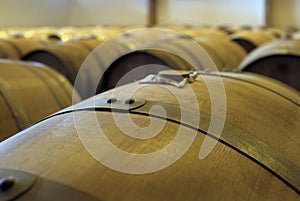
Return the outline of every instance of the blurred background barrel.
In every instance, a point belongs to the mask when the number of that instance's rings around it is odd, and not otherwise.
[[[160,31],[153,29],[149,29],[147,30],[129,31],[116,39],[111,41],[100,41],[96,39],[88,39],[83,38],[78,40],[74,39],[66,42],[58,43],[33,51],[24,56],[23,60],[37,61],[49,65],[68,78],[71,83],[74,84],[81,97],[85,99],[94,95],[97,92],[93,88],[98,86],[99,80],[102,77],[101,83],[103,83],[103,87],[100,91],[109,89],[117,83],[120,77],[130,70],[134,68],[135,64],[131,64],[127,63],[116,68],[111,66],[114,62],[124,55],[140,48],[151,48],[147,45],[172,38],[174,34],[169,34],[169,32],[164,31],[165,35]],[[168,62],[173,64],[172,57],[176,59],[177,58],[171,55]],[[134,79],[137,79],[145,76],[147,74],[143,73]],[[191,68],[181,66],[176,69],[189,69]],[[159,57],[166,57],[163,52],[161,56],[155,55]],[[76,81],[81,84],[75,85]],[[130,62],[135,62],[133,58]],[[159,72],[155,70],[151,72]],[[105,77],[101,76],[105,73]],[[174,65],[174,67],[170,66],[172,68],[176,68]],[[111,83],[109,86],[107,82]],[[132,67],[128,67],[129,64]]]
[[[204,37],[199,37],[201,38],[195,38],[198,44],[202,46],[207,52],[211,57],[213,61],[216,65],[217,69],[221,71],[236,71],[241,61],[246,57],[247,53],[244,49],[232,41],[227,38]]]
[[[245,200],[263,200],[268,201],[299,200],[299,169],[300,161],[298,156],[300,120],[299,102],[299,95],[287,86],[273,82],[271,78],[255,77],[255,75],[230,74],[222,75],[226,96],[226,111],[223,104],[217,106],[217,110],[226,112],[225,125],[219,140],[211,139],[216,145],[207,157],[199,160],[199,151],[205,139],[211,119],[213,110],[211,104],[213,100],[207,84],[216,84],[218,80],[218,74],[201,74],[203,75],[189,86],[178,89],[173,86],[156,84],[142,84],[134,83],[106,92],[66,110],[62,113],[41,122],[31,127],[1,143],[0,163],[1,167],[33,172],[38,175],[90,194],[99,199],[108,201],[119,200],[152,200],[206,200]],[[142,136],[140,129],[130,129],[130,133],[122,132],[114,118],[126,118],[128,114],[115,111],[113,115],[107,110],[101,110],[101,105],[97,104],[97,111],[91,111],[96,102],[117,107],[123,104],[123,98],[132,98],[135,104],[139,97],[145,99],[146,103],[138,107],[137,111],[152,102],[165,108],[167,114],[179,119],[174,110],[188,111],[191,119],[200,105],[201,118],[199,129],[193,130],[193,125],[186,126],[179,121],[168,121],[162,124],[162,129],[152,134],[152,138],[140,140],[129,136]],[[132,162],[130,153],[137,155],[146,155],[154,152],[163,153],[154,159],[155,164],[161,164],[171,159],[170,153],[181,151],[184,145],[188,144],[194,134],[191,146],[171,165],[149,174],[137,174],[117,171],[95,160],[98,156],[111,161],[121,169],[125,166],[133,167],[125,170],[130,171],[137,167],[144,168],[151,167],[153,161]],[[135,125],[143,128],[149,126],[150,121],[164,122],[166,118],[158,118],[137,112],[133,110],[130,116]],[[112,146],[130,155],[116,159],[105,145],[105,140],[109,140]],[[263,85],[251,82],[255,79],[260,80]],[[104,134],[103,138],[99,137],[99,128]],[[99,149],[103,150],[94,155],[90,154]],[[112,97],[116,98],[116,102],[107,101]],[[174,143],[177,138],[180,134],[180,142]],[[175,90],[180,92],[178,96],[173,94]],[[291,101],[293,97],[298,97],[297,101]],[[217,89],[216,93],[220,95],[222,91]],[[294,119],[295,123],[290,123],[289,119]],[[218,115],[212,118],[222,118]],[[213,130],[210,136],[215,135]]]
[[[224,25],[220,25],[217,27],[220,31],[221,30],[225,32],[229,35],[230,35],[243,31],[249,31],[253,29],[253,27],[251,26],[246,25],[236,26]]]
[[[100,41],[93,39],[85,39],[83,40],[64,42],[58,43],[35,50],[31,52],[24,56],[23,60],[37,61],[46,64],[51,67],[55,69],[62,74],[68,78],[71,83],[74,83],[78,70],[85,59],[92,50],[100,44]]]
[[[36,49],[41,48],[49,44],[53,43],[53,41],[49,40],[38,39],[22,38],[7,38],[9,39],[4,39],[0,40],[0,58],[17,59],[22,59],[23,56],[32,51]]]
[[[200,37],[204,37],[208,36],[218,38],[226,38],[228,37],[228,33],[225,31],[218,29],[215,27],[191,27],[189,28],[175,29],[178,33],[182,33],[188,36],[188,37],[195,38]]]
[[[230,36],[231,40],[235,42],[245,49],[248,53],[250,52],[259,46],[266,43],[277,39],[277,38],[272,32],[261,30],[252,30],[250,31],[244,31],[238,32]]]
[[[49,67],[39,63],[30,63],[18,61],[2,60],[0,62],[0,106],[1,110],[0,127],[0,140],[5,139],[23,129],[33,123],[53,113],[71,105],[72,103],[72,94],[73,90],[71,84],[61,75]],[[78,102],[80,99],[78,95],[74,95],[74,102]]]
[[[87,39],[72,40],[65,42],[56,43],[33,51],[29,53],[23,57],[24,60],[41,62],[51,67],[56,70],[63,75],[73,84],[74,84],[77,74],[80,68],[84,61],[87,57],[93,50],[95,48],[101,43],[99,40],[92,38],[85,38]],[[93,78],[93,72],[88,72],[83,79],[89,80]],[[82,90],[78,89],[78,91],[83,98],[85,89]],[[93,64],[97,69],[98,62]]]
[[[178,70],[196,70],[193,66],[185,60],[179,56],[170,52],[158,49],[147,49],[143,50],[137,50],[124,55],[120,57],[111,64],[107,69],[103,75],[98,85],[97,89],[97,93],[103,92],[113,88],[139,80],[150,74],[157,74],[159,71],[171,69]]]
[[[141,79],[149,74],[155,74],[164,69],[187,70],[201,70],[214,71],[218,70],[225,71],[232,71],[237,70],[240,63],[246,55],[245,50],[235,43],[227,39],[224,39],[213,36],[200,37],[193,39],[182,36],[173,37],[159,40],[148,40],[148,43],[142,46],[143,49],[139,50],[138,45],[135,50],[123,55],[122,55],[109,66],[105,72],[98,86],[97,92],[102,92],[116,86],[116,84],[120,85],[132,82]],[[125,74],[130,72],[132,72],[131,76],[126,77],[126,82],[123,78],[122,82],[118,82]],[[139,71],[132,71],[133,69],[147,65],[149,67],[140,68]]]
[[[300,91],[300,40],[278,40],[273,42],[268,43],[258,48],[249,54],[243,61],[240,65],[240,70],[252,72],[265,75],[279,80],[291,86]]]

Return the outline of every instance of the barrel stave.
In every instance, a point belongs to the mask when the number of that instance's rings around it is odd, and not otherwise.
[[[140,140],[128,136],[118,128],[111,112],[99,111],[76,111],[76,112],[61,114],[46,120],[27,129],[5,141],[1,144],[0,167],[15,168],[33,172],[45,177],[91,194],[103,200],[248,200],[300,200],[299,195],[271,172],[248,156],[238,151],[220,140],[216,142],[216,146],[206,158],[200,160],[198,154],[206,136],[203,132],[197,131],[193,143],[180,159],[166,168],[156,172],[138,175],[122,173],[111,169],[96,161],[89,153],[80,139],[82,136],[89,137],[90,142],[98,142],[99,124],[108,139],[118,148],[131,153],[144,154],[160,150],[172,142],[178,131],[179,124],[167,120],[159,133],[150,139]],[[248,82],[223,76],[222,80],[226,89],[227,103],[227,116],[225,125],[230,125],[247,133],[257,140],[266,144],[273,149],[283,154],[299,168],[299,159],[297,155],[299,123],[299,106],[285,97],[271,91],[267,88],[252,84]],[[201,114],[210,116],[212,110],[210,95],[206,83],[212,83],[216,82],[216,77],[209,75],[201,75],[201,77],[191,85],[193,93],[187,88],[179,89],[165,85],[140,85],[136,83],[125,85],[82,102],[80,106],[93,107],[92,101],[110,97],[129,97],[128,92],[137,87],[142,87],[134,93],[133,98],[143,98],[147,100],[179,105],[185,109],[194,109],[199,106]],[[135,114],[130,114],[136,125],[143,127],[149,126],[150,120],[163,121],[154,117]],[[196,131],[191,128],[183,126],[184,139],[186,139]],[[167,152],[157,163],[162,163],[172,154]],[[194,93],[199,103],[197,106],[191,104]],[[132,165],[126,157],[120,164]],[[179,149],[187,142],[184,140],[175,147]],[[181,91],[178,97],[171,93],[175,90]],[[118,117],[124,117],[125,113],[112,113]],[[227,130],[221,135],[230,135],[232,130]],[[132,133],[141,134],[138,130],[132,129]],[[143,167],[149,163],[145,162],[137,165]],[[223,90],[218,90],[216,94],[221,94]],[[110,153],[106,153],[108,158],[112,157]],[[287,110],[287,115],[281,112]],[[295,120],[291,123],[289,119]]]

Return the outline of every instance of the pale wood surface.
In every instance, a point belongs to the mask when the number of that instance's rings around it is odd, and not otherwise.
[[[101,42],[95,39],[93,40],[76,40],[63,43],[58,43],[48,46],[43,47],[39,49],[36,49],[25,56],[25,59],[28,60],[38,61],[46,64],[57,70],[63,74],[73,83],[80,68],[83,62],[92,50],[97,47]],[[60,69],[56,66],[58,66],[57,61],[59,61],[62,69]]]
[[[1,54],[1,58],[6,58],[17,59],[19,58],[19,54],[15,48],[13,47],[8,43],[4,41],[0,41],[0,48]]]
[[[0,130],[1,135],[0,139],[1,141],[9,137],[11,133],[17,133],[20,129],[12,112],[9,107],[9,106],[3,97],[2,93],[0,96],[0,106],[1,110],[0,115]]]
[[[78,136],[74,123],[73,114],[69,113],[52,118],[25,130],[0,144],[0,167],[13,168],[29,171],[79,189],[106,201],[115,200],[230,200],[268,200],[272,201],[291,200],[300,200],[299,195],[273,175],[263,168],[239,153],[219,142],[207,158],[202,160],[198,159],[199,150],[205,137],[202,133],[198,133],[191,147],[177,162],[165,169],[151,174],[135,175],[121,173],[110,169],[93,159],[82,145]],[[299,142],[300,118],[299,107],[285,98],[261,87],[245,82],[229,78],[223,78],[227,99],[227,116],[226,121],[254,136],[285,155],[290,160],[299,166]],[[159,150],[171,142],[176,134],[179,125],[168,121],[159,135],[147,140],[140,140],[129,137],[117,128],[110,112],[96,112],[96,116],[106,136],[119,148],[132,153],[147,153]],[[181,106],[186,108],[195,109],[196,105],[191,105],[191,92],[186,89],[174,89],[182,91],[176,98],[171,92],[175,87],[158,85],[143,85],[141,89],[135,92],[133,97],[144,98],[148,100],[178,104],[177,98],[183,101]],[[211,114],[210,98],[205,83],[200,79],[191,85],[198,99],[201,112]],[[81,121],[81,125],[86,128],[86,134],[93,133],[95,128],[93,122],[95,116],[94,112],[83,111],[74,113]],[[96,98],[115,96],[122,97],[128,97],[128,91],[139,84],[130,84],[102,94]],[[130,115],[138,126],[146,126],[150,123],[148,117],[137,115]],[[215,76],[203,76],[206,82],[213,83],[217,80]],[[93,100],[92,98],[80,104],[88,106]],[[187,136],[192,131],[186,127]],[[120,116],[125,114],[114,114]]]
[[[290,99],[298,105],[300,105],[300,92],[289,86],[275,79],[262,75],[254,73],[248,72],[235,73],[229,72],[220,72],[221,75],[226,77],[226,76],[230,77],[234,79],[238,79],[250,82],[267,88],[272,91]]]
[[[0,85],[1,95],[6,104],[1,104],[1,112],[2,114],[0,131],[2,140],[16,132],[16,128],[23,129],[29,125],[53,113],[71,105],[72,103],[72,92],[73,90],[70,84],[64,77],[48,67],[40,64],[27,63],[23,62],[4,61],[0,61],[0,78],[1,76]],[[13,118],[14,124],[12,121],[12,116]]]
[[[227,70],[231,71],[237,69],[241,61],[245,58],[247,54],[245,50],[237,44],[227,39],[210,37],[204,37],[196,40],[208,53],[212,58],[212,59],[216,64],[218,70]]]
[[[5,55],[6,54],[4,58],[15,59],[20,59],[28,53],[34,50],[42,47],[49,44],[53,43],[53,41],[49,40],[34,39],[22,38],[10,38],[12,39],[7,39],[1,42],[3,44],[0,51],[4,51]]]
[[[270,31],[264,30],[256,30],[252,31],[241,31],[234,34],[230,36],[231,40],[239,42],[237,41],[239,40],[243,40],[247,41],[251,43],[256,47],[260,46],[266,43],[271,41],[276,40],[276,38],[274,34]]]

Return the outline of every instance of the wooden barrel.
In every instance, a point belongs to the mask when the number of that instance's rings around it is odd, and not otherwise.
[[[161,70],[171,69],[186,70],[194,69],[189,63],[174,53],[166,51],[171,49],[166,48],[166,50],[157,44],[172,40],[181,36],[177,33],[171,31],[167,31],[163,29],[151,29],[147,29],[128,31],[118,38],[118,43],[114,40],[105,47],[101,48],[105,51],[95,52],[101,59],[103,62],[101,66],[103,74],[97,87],[97,93],[99,93],[115,87],[117,85],[121,85],[141,79],[147,75],[157,73]],[[109,53],[110,49],[119,54],[118,56],[111,53],[105,58],[106,49]],[[122,77],[130,71],[131,75],[120,81]],[[147,67],[143,65],[152,65]]]
[[[72,103],[72,87],[68,81],[62,76],[48,67],[38,63],[27,63],[19,61],[2,60],[0,62],[0,106],[1,110],[0,121],[0,141],[23,129],[29,125],[53,113],[71,105]],[[80,101],[79,96],[76,101],[74,98],[74,102]]]
[[[299,194],[300,162],[299,154],[300,104],[299,95],[289,88],[271,80],[250,75],[228,73],[221,76],[225,89],[208,90],[210,85],[218,82],[218,74],[204,74],[191,84],[180,89],[173,86],[157,84],[129,84],[101,94],[29,128],[1,143],[0,167],[29,172],[89,194],[100,200],[110,201],[159,200],[226,200],[231,201],[263,200],[267,201],[300,200]],[[215,112],[222,112],[226,113],[225,123],[219,141],[214,135],[216,130],[208,130],[213,117],[221,121],[222,115],[210,116]],[[127,126],[128,130],[123,132],[117,119],[126,119],[129,103],[130,117],[136,127]],[[212,92],[215,92],[218,99],[225,92],[227,102],[214,110]],[[199,159],[199,151],[207,142],[216,144],[207,156]],[[199,127],[193,123],[198,106],[200,107],[201,118]],[[183,150],[185,152],[169,165],[159,168]],[[146,138],[143,131],[149,125],[152,132],[151,138]],[[163,118],[158,108],[164,108],[168,118]],[[155,124],[161,125],[162,129],[156,129]],[[154,109],[153,105],[159,106]],[[91,110],[96,107],[96,111]]]
[[[22,38],[8,38],[10,39],[0,40],[0,58],[19,59],[20,59],[25,55],[30,52],[36,49],[43,47],[52,43],[54,41],[38,39]]]
[[[236,26],[222,25],[217,27],[218,29],[223,31],[227,33],[229,35],[237,33],[243,31],[247,30],[251,30],[253,27],[246,25]]]
[[[75,37],[85,35],[87,34],[87,30],[83,30],[83,28],[78,28],[70,26],[65,26],[67,27],[62,27],[58,29],[54,32],[49,35],[48,34],[48,38],[60,40],[64,42],[66,42],[73,39]]]
[[[132,82],[141,79],[149,74],[155,74],[164,69],[189,70],[197,69],[212,70],[233,70],[237,69],[242,59],[246,56],[246,52],[241,47],[229,40],[217,39],[213,37],[204,37],[195,39],[200,46],[199,46],[188,38],[180,37],[176,37],[174,38],[162,40],[143,46],[144,50],[139,50],[137,45],[137,50],[121,56],[110,65],[105,72],[98,86],[97,93],[103,92],[116,86]],[[143,65],[151,65],[150,67],[146,67],[141,70],[137,71],[131,76],[119,82],[124,75],[129,72],[138,67],[145,66]],[[211,68],[215,63],[217,69]],[[204,54],[198,51],[203,50],[205,54]],[[152,65],[150,64],[158,64],[156,65]]]
[[[59,39],[57,38],[51,38],[50,36],[56,33],[58,29],[57,27],[50,27],[46,26],[48,27],[28,27],[28,29],[23,31],[23,34],[24,38],[37,39],[49,40],[50,39]]]
[[[107,68],[102,77],[98,85],[97,89],[97,93],[103,92],[118,86],[133,82],[141,79],[150,74],[156,74],[160,71],[169,69],[182,70],[195,70],[193,66],[179,56],[169,52],[158,49],[147,49],[143,50],[137,50],[124,55],[120,57],[116,60]],[[126,74],[131,72],[131,75],[123,78]],[[134,71],[132,70],[139,68],[138,70]]]
[[[276,37],[272,33],[268,31],[258,30],[255,30],[251,31],[247,31],[239,32],[230,36],[231,40],[235,42],[245,49],[248,53],[250,52],[259,46],[266,43],[276,39]]]
[[[206,36],[218,38],[222,38],[224,39],[228,38],[228,36],[226,32],[222,30],[214,28],[203,28],[199,27],[201,28],[194,28],[184,29],[179,32],[183,33],[188,36],[192,38],[202,37]]]
[[[93,36],[94,37],[101,41],[108,39],[120,33],[122,29],[115,27],[111,27],[93,26],[89,26],[85,27],[63,27],[53,32],[47,37],[57,39],[66,42],[75,39],[79,37]]]
[[[75,81],[78,72],[82,64],[86,58],[92,51],[95,48],[100,44],[100,41],[93,39],[85,39],[81,40],[66,42],[56,43],[33,51],[29,53],[23,57],[24,60],[35,61],[43,63],[51,67],[56,70],[62,74],[73,84]],[[87,72],[82,79],[88,79],[93,77],[93,72]],[[84,89],[77,89],[80,95],[84,98]]]
[[[300,90],[300,67],[299,69],[300,62],[300,40],[279,40],[264,45],[258,48],[252,52],[244,59],[239,68],[243,71],[248,71],[257,73],[265,75],[279,80],[299,90]]]
[[[139,31],[129,32],[118,37],[117,39],[102,43],[101,46],[97,47],[100,43],[99,41],[91,39],[87,40],[73,41],[50,46],[30,53],[24,57],[27,60],[31,60],[44,63],[56,69],[68,78],[75,86],[82,98],[87,98],[95,95],[97,86],[99,82],[99,78],[103,75],[113,62],[123,55],[128,53],[137,49],[142,45],[160,40],[161,38],[168,37],[166,31],[164,36],[161,32],[154,29],[149,29],[144,31]],[[113,80],[109,80],[110,83],[115,83],[119,81],[114,79],[110,76],[108,76],[111,72],[117,73],[115,77],[118,77],[124,75],[120,72],[127,72],[128,68],[123,65],[122,70],[115,71],[111,70],[105,74]],[[110,88],[111,86],[103,86],[102,90]],[[101,83],[106,83],[106,81],[101,81]],[[108,78],[104,78],[103,79],[108,80]],[[92,43],[96,41],[96,44]],[[92,51],[95,47],[95,51]],[[81,84],[76,84],[75,82],[79,83]]]
[[[178,36],[180,37],[176,37],[156,42],[143,47],[143,48],[148,49],[146,48],[158,49],[170,52],[179,56],[183,59],[185,60],[196,69],[201,70],[217,70],[217,67],[210,56],[207,52],[205,48],[201,47],[197,42],[192,39],[185,36]]]
[[[139,65],[156,64],[166,65],[173,69],[193,69],[214,70],[233,70],[237,69],[241,61],[246,55],[245,50],[230,40],[218,39],[214,37],[205,37],[195,38],[195,41],[184,37],[176,37],[169,39],[163,40],[144,46],[145,50],[137,50],[134,52],[124,55],[111,65],[111,67],[120,69],[122,64],[124,69],[127,72],[126,68],[130,70]],[[104,79],[111,80],[109,76],[104,76]],[[120,67],[115,67],[116,64]],[[215,69],[211,66],[216,66]],[[146,75],[143,73],[142,77]]]
[[[245,50],[241,47],[228,39],[215,38],[211,37],[201,37],[195,39],[199,45],[200,45],[204,48],[215,63],[218,69],[218,70],[227,71],[233,71],[237,69],[240,64],[241,61],[245,58],[247,54]]]
[[[256,30],[260,31],[267,32],[271,33],[274,37],[278,38],[282,38],[287,37],[288,34],[289,36],[289,32],[283,27],[275,26],[260,26],[259,28],[258,26]]]
[[[115,87],[118,83],[118,86],[141,79],[149,74],[157,73],[161,70],[171,69],[182,70],[193,70],[197,69],[208,70],[217,70],[215,67],[214,58],[211,58],[207,50],[189,38],[178,36],[159,40],[153,40],[153,42],[142,46],[137,45],[133,48],[135,50],[121,56],[112,63],[106,70],[99,84],[98,83],[97,93],[102,92]],[[134,72],[125,79],[120,82],[120,80],[124,75],[130,71]],[[137,37],[135,44],[138,44],[141,40]],[[134,69],[140,67],[139,71],[132,71]],[[146,65],[149,67],[142,67]],[[230,48],[230,45],[226,46]]]

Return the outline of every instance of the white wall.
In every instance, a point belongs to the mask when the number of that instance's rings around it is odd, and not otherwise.
[[[94,25],[105,24],[116,25],[146,25],[147,21],[147,8],[148,0],[0,0],[0,27],[17,26],[43,26]],[[204,25],[202,24],[217,25],[221,24],[230,25],[264,25],[264,0],[157,0],[158,4],[158,22],[161,24],[181,24]],[[271,23],[276,26],[300,26],[300,0],[273,0]]]
[[[67,11],[68,0],[0,0],[0,27],[23,26],[41,26],[45,25],[54,26],[59,26],[67,24],[67,15],[66,9]]]
[[[147,12],[148,0],[70,0],[69,4],[68,15],[69,16],[68,21],[70,25],[95,25],[99,24],[116,25],[145,25],[147,22]]]
[[[61,26],[72,25],[76,26],[87,25],[97,25],[101,24],[118,25],[145,25],[147,22],[147,12],[148,0],[0,0],[0,27],[23,26]]]
[[[205,1],[197,0],[159,0],[159,16],[158,20],[160,24],[181,24],[204,25],[206,24],[211,25],[243,25],[247,24],[254,25],[263,25],[265,21],[264,13],[265,11],[265,7],[264,0],[209,0]]]

